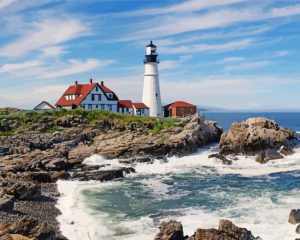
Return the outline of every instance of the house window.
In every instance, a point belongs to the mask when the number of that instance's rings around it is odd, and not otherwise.
[[[95,101],[95,94],[92,94],[91,98],[92,96],[92,101]]]
[[[144,114],[144,109],[141,109],[141,114]]]
[[[98,109],[98,105],[95,105],[97,109]]]
[[[112,105],[107,105],[107,107],[108,111],[112,111]]]
[[[88,104],[88,109],[91,110],[92,108],[92,104]]]
[[[98,97],[98,101],[101,101],[101,94],[99,94]]]
[[[101,105],[101,110],[104,110],[104,106],[106,105],[102,104]]]

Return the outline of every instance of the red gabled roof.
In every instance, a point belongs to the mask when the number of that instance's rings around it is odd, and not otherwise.
[[[183,101],[177,101],[172,103],[168,105],[167,104],[168,109],[172,108],[181,107],[197,107],[197,106],[187,102]]]
[[[118,100],[118,98],[117,96],[112,90],[105,86],[97,83],[92,83],[88,84],[77,84],[69,86],[68,88],[57,102],[56,105],[59,106],[66,106],[79,105],[92,90],[97,86],[105,93],[112,93],[113,95],[112,101],[113,100]],[[68,100],[64,97],[67,95],[74,95],[72,94],[78,95],[80,95],[73,100]]]
[[[133,106],[137,109],[148,109],[150,108],[143,103],[133,103]]]
[[[118,103],[119,107],[128,108],[132,108],[133,106],[133,104],[131,100],[118,100]]]

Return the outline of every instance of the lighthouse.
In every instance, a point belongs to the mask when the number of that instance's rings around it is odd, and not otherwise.
[[[158,65],[159,61],[158,60],[157,48],[151,41],[149,45],[146,48],[146,53],[144,62],[145,68],[144,80],[143,93],[143,103],[147,105],[149,107],[150,111],[150,116],[153,117],[163,117],[162,110],[160,90],[159,82]]]

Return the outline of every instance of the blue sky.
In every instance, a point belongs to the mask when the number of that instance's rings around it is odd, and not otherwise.
[[[121,99],[141,100],[144,67],[143,62],[145,47],[151,39],[158,45],[162,102],[167,103],[177,100],[184,100],[203,106],[215,106],[228,109],[239,109],[260,110],[264,109],[281,110],[300,110],[300,60],[299,56],[300,36],[300,0],[292,0],[131,0],[0,0],[0,106],[11,106],[30,109],[44,99],[54,104],[66,88],[76,80],[86,83],[90,77],[97,81],[102,81],[116,92]]]

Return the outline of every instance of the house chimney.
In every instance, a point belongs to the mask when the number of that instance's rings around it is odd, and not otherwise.
[[[91,78],[89,81],[90,85],[91,84],[93,83],[93,79]]]
[[[75,85],[78,85],[78,81],[75,81]]]
[[[101,86],[104,86],[104,81],[101,81]]]

